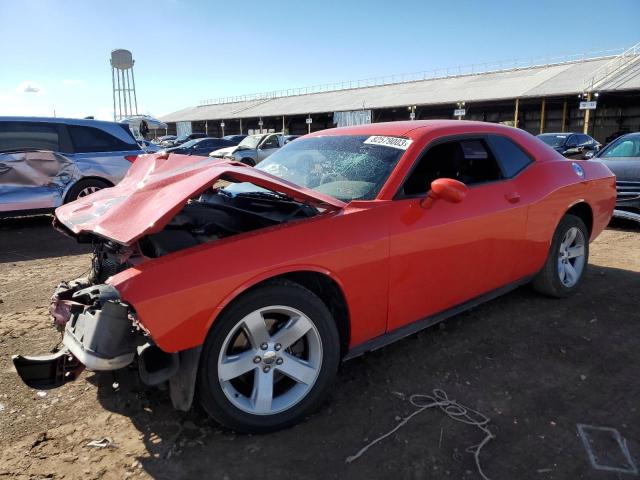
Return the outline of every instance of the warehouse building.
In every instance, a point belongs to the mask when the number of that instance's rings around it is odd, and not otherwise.
[[[169,133],[205,132],[212,136],[265,131],[284,131],[290,134],[300,134],[344,125],[414,119],[456,118],[502,123],[519,127],[533,134],[544,132],[577,131],[588,133],[602,143],[615,134],[640,130],[640,43],[616,55],[579,58],[525,66],[520,63],[504,66],[471,66],[411,75],[358,81],[204,101],[199,105],[168,114],[160,119],[169,124]]]

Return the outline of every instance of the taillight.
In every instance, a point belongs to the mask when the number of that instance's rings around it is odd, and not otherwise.
[[[132,163],[135,161],[138,155],[128,155],[124,157],[127,160]]]

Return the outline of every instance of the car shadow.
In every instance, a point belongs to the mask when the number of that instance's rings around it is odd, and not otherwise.
[[[129,417],[143,440],[147,454],[137,459],[152,478],[245,478],[264,475],[289,478],[478,478],[473,456],[464,450],[483,438],[473,427],[453,421],[437,410],[423,412],[352,464],[344,460],[417,409],[408,401],[411,394],[429,394],[438,387],[463,404],[480,411],[491,419],[488,427],[497,437],[482,450],[481,460],[484,471],[491,479],[529,478],[541,469],[550,469],[554,478],[599,478],[589,464],[575,427],[579,423],[617,427],[626,432],[630,452],[640,452],[640,409],[635,408],[640,357],[637,353],[638,314],[637,299],[627,293],[632,285],[640,285],[640,272],[590,265],[580,293],[562,300],[543,297],[526,286],[389,346],[343,364],[327,401],[317,413],[290,429],[264,435],[240,435],[222,428],[195,407],[188,413],[173,410],[166,391],[143,387],[132,370],[89,376],[89,380],[97,385],[100,404],[106,409]]]
[[[618,231],[640,231],[640,222],[635,221],[626,219],[616,218],[612,218],[610,222],[606,228]]]
[[[90,252],[92,246],[79,244],[74,240],[55,230],[52,226],[52,215],[39,215],[38,216],[18,217],[0,219],[0,263],[4,263],[75,255]]]

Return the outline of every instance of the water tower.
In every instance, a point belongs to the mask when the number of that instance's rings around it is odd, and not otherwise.
[[[116,49],[111,52],[111,57],[110,61],[112,68],[113,101],[114,105],[114,120],[118,121],[124,118],[134,115],[138,115],[134,76],[133,69],[134,62],[131,51],[123,49]]]

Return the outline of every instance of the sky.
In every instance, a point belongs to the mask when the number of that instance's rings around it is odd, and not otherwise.
[[[261,92],[503,60],[551,57],[629,47],[640,41],[640,0],[579,1],[403,0],[385,1],[325,0],[269,1],[107,0],[0,0],[0,22],[3,40],[0,44],[0,115],[29,115],[113,118],[110,53],[116,47],[132,50],[139,112],[159,116],[194,105],[205,99]]]

